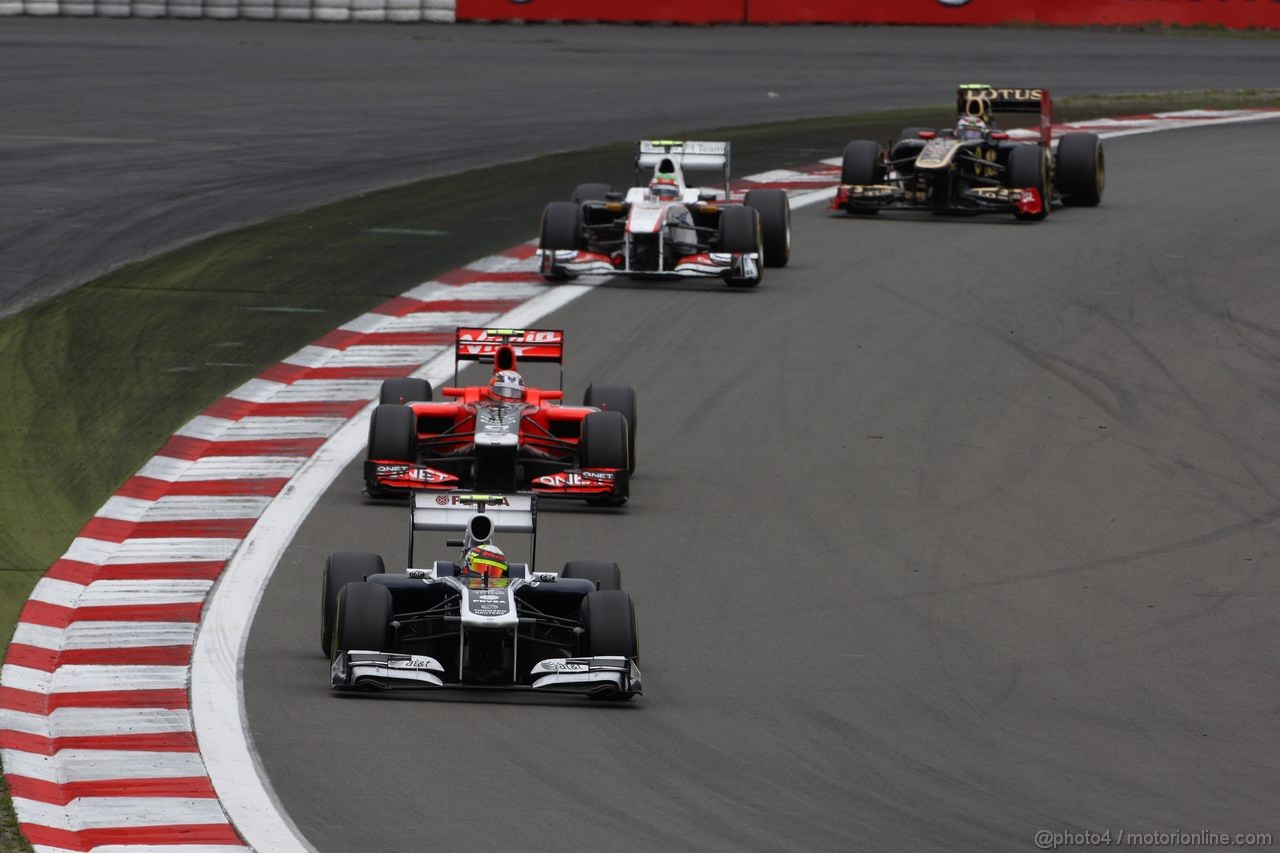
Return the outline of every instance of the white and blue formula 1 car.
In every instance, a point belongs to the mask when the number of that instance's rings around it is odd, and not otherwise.
[[[728,142],[647,140],[638,142],[635,164],[637,186],[623,194],[602,183],[579,184],[569,202],[551,202],[542,213],[540,244],[540,271],[548,281],[565,281],[582,274],[618,274],[637,278],[660,277],[719,277],[732,286],[751,287],[759,283],[764,267],[784,267],[790,256],[790,206],[785,190],[760,189],[747,192],[741,204],[730,200],[730,146]],[[688,186],[684,173],[697,169],[717,169],[723,172],[723,193]]]
[[[346,552],[329,555],[322,577],[321,643],[331,660],[331,687],[342,690],[474,688],[569,693],[604,699],[627,699],[641,693],[636,619],[631,595],[621,589],[621,573],[616,563],[603,561],[570,561],[558,572],[535,571],[537,496],[532,494],[482,495],[455,492],[413,494],[408,568],[389,574],[377,554]],[[510,562],[507,577],[473,576],[452,560],[414,562],[415,538],[429,532],[463,534],[447,543],[466,553],[478,545],[492,544],[495,533],[527,534],[528,563]]]

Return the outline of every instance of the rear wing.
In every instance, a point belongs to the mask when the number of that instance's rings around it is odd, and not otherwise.
[[[636,166],[637,186],[648,182],[643,174],[644,170],[656,167],[666,158],[679,164],[683,171],[696,170],[719,169],[723,171],[726,199],[729,195],[730,175],[730,142],[666,140],[642,140],[637,143]]]
[[[418,532],[452,532],[465,534],[464,543],[468,548],[473,541],[488,541],[494,533],[502,532],[530,534],[531,538],[529,563],[533,563],[536,550],[537,496],[533,494],[484,494],[461,492],[431,493],[420,492],[412,495],[408,565],[413,567],[414,534]]]
[[[1040,115],[1040,132],[1042,144],[1049,145],[1051,141],[1052,113],[1052,102],[1049,90],[1041,88],[999,88],[984,84],[961,84],[957,92],[957,114],[976,116],[988,122],[994,113],[1035,113]]]
[[[454,383],[456,387],[460,363],[465,362],[477,362],[493,364],[495,370],[515,370],[519,361],[532,362],[553,362],[560,365],[560,386],[563,390],[563,358],[564,334],[563,330],[541,329],[522,329],[458,327],[455,336],[455,368]]]

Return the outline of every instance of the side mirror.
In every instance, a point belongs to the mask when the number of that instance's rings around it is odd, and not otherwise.
[[[619,191],[610,191],[606,193],[605,197],[607,201],[622,201],[625,195]]]
[[[698,195],[698,200],[702,202],[714,202],[717,198],[717,194],[713,192],[700,192]]]

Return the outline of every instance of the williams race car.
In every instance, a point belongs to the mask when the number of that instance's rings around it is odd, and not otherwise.
[[[376,497],[421,490],[479,489],[497,491],[531,491],[547,496],[585,499],[603,505],[622,505],[629,497],[629,479],[635,468],[636,394],[630,386],[593,384],[586,389],[582,406],[561,405],[563,391],[526,387],[518,363],[553,362],[563,366],[563,331],[543,329],[458,328],[455,337],[455,386],[460,362],[477,361],[494,365],[488,386],[440,388],[446,401],[434,402],[431,383],[419,378],[386,379],[370,422],[367,457],[364,466],[365,491]]]
[[[1104,157],[1100,138],[1092,133],[1069,133],[1052,140],[1052,102],[1048,89],[994,88],[983,84],[960,85],[957,96],[958,121],[954,129],[907,128],[888,149],[873,140],[854,140],[845,147],[842,162],[842,180],[830,208],[852,214],[875,214],[884,209],[911,209],[959,213],[1010,212],[1023,221],[1046,218],[1054,201],[1067,206],[1095,206],[1101,202],[1105,180]],[[1032,142],[1016,142],[993,124],[994,113],[1039,113],[1039,138]]]
[[[628,699],[641,692],[636,617],[630,595],[621,589],[621,574],[616,562],[569,561],[559,573],[536,571],[532,563],[536,546],[536,495],[414,494],[408,568],[401,573],[386,573],[382,557],[371,553],[336,553],[329,556],[322,577],[321,640],[331,663],[331,686],[338,690],[477,688],[573,693],[607,699]],[[414,538],[426,531],[461,532],[464,538],[448,543],[462,548],[462,559],[414,562]],[[529,533],[529,563],[510,562],[493,541],[494,532]]]
[[[730,143],[655,140],[638,142],[635,164],[637,185],[644,181],[645,170],[653,169],[647,184],[630,189],[625,195],[602,183],[581,184],[574,191],[571,202],[551,202],[542,215],[540,245],[540,271],[548,281],[563,281],[581,274],[622,274],[638,278],[696,276],[721,278],[731,286],[751,287],[759,283],[763,267],[784,267],[790,255],[790,205],[783,190],[763,189],[747,191],[743,205],[730,202]],[[723,168],[723,194],[687,186],[685,170]]]

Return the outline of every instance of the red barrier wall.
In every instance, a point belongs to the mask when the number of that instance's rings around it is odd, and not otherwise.
[[[747,22],[745,0],[523,0],[456,0],[456,20],[469,20],[660,22],[698,24]]]
[[[985,25],[1008,23],[1034,23],[1052,25],[1126,25],[1156,23],[1187,25],[1221,25],[1235,29],[1253,28],[1280,29],[1280,0],[457,0],[457,20],[577,21],[706,23],[798,23]]]
[[[947,0],[892,0],[886,3],[875,0],[748,0],[749,21],[757,23],[943,24],[988,25],[1010,22],[1058,25],[1129,25],[1155,22],[1181,25],[1218,24],[1233,28],[1280,28],[1280,0]]]

